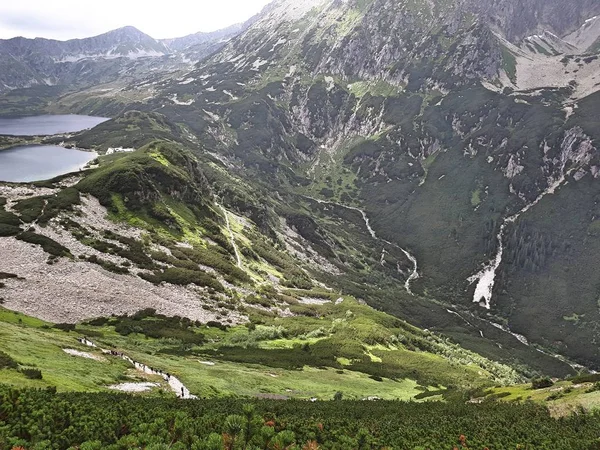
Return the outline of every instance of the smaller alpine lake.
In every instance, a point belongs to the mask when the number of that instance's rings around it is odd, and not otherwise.
[[[41,145],[27,145],[0,151],[0,181],[9,182],[31,182],[45,180],[82,169],[87,164],[98,156],[95,152],[90,152],[64,148],[59,146]]]
[[[44,115],[42,116],[21,117],[13,118],[0,118],[0,135],[17,136],[43,136],[77,132],[87,129],[92,128],[110,119],[101,117],[74,115]]]

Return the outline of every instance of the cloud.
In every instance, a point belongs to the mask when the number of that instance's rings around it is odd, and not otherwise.
[[[70,23],[61,23],[49,20],[47,16],[46,17],[40,16],[35,13],[27,14],[20,14],[12,12],[0,14],[0,30],[22,30],[27,33],[34,31],[40,36],[85,33],[86,29],[82,24]]]
[[[148,0],[104,0],[100,2],[84,2],[80,0],[23,0],[19,3],[12,2],[8,5],[4,2],[0,2],[0,38],[9,38],[17,36],[65,39],[88,37],[130,24],[156,38],[165,38],[176,37],[203,31],[213,31],[246,20],[267,4],[270,0],[170,0],[166,1]]]

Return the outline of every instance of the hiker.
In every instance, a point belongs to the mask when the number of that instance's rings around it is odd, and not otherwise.
[[[182,385],[181,390],[181,398],[184,398],[185,396],[184,392],[184,388]]]

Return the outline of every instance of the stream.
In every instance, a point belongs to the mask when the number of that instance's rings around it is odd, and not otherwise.
[[[468,279],[469,284],[477,283],[473,298],[473,302],[479,304],[490,311],[497,269],[498,269],[502,261],[504,250],[504,234],[508,225],[514,223],[518,218],[540,202],[546,195],[555,193],[558,188],[563,184],[570,171],[569,171],[540,194],[533,202],[528,204],[515,214],[504,219],[497,236],[498,246],[498,250],[494,259],[484,266],[482,270]]]
[[[231,228],[230,222],[229,215],[228,211],[220,204],[218,204],[223,213],[225,217],[226,222],[226,226],[230,235],[230,240],[234,250],[237,262],[237,267],[242,269],[242,260],[237,246],[235,240],[234,234]]]
[[[556,359],[570,366],[574,371],[579,372],[583,370],[588,371],[591,373],[598,373],[582,365],[572,361],[562,355],[542,349],[534,344],[531,344],[526,337],[520,334],[513,332],[509,327],[473,314],[472,312],[468,312],[470,317],[475,320],[480,320],[512,336],[522,344],[526,346],[534,348],[538,352]],[[471,327],[477,330],[482,338],[484,338],[483,331],[477,327],[454,309],[446,309],[447,312],[458,317]],[[452,304],[452,308],[456,308],[456,306]],[[496,342],[496,345],[500,346],[500,344]]]
[[[111,350],[102,349],[86,338],[81,338],[77,340],[82,344],[94,348],[98,348],[104,354],[119,357],[133,365],[140,372],[151,375],[161,376],[169,385],[171,389],[179,398],[186,399],[195,399],[198,398],[190,393],[190,392],[180,380],[174,376],[159,370],[157,370],[146,365],[135,361],[131,358],[123,353]]]
[[[372,238],[388,245],[396,248],[403,252],[405,256],[409,259],[413,265],[413,270],[405,282],[405,289],[409,294],[414,295],[410,286],[413,281],[419,278],[418,269],[418,263],[415,257],[406,250],[398,245],[379,237],[371,226],[370,224],[370,220],[364,210],[354,207],[345,205],[335,202],[327,201],[304,195],[301,196],[312,200],[320,204],[328,204],[337,206],[346,209],[355,211],[360,213],[367,229]],[[382,253],[382,262],[384,259],[385,247]]]

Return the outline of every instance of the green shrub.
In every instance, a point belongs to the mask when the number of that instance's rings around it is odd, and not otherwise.
[[[174,268],[168,268],[163,271],[156,271],[153,275],[142,274],[141,277],[155,284],[160,284],[161,282],[165,282],[176,285],[186,286],[191,284],[195,284],[199,286],[211,288],[219,292],[224,292],[224,288],[220,282],[205,272],[190,270],[176,267]]]
[[[600,382],[595,382],[591,387],[586,390],[586,393],[590,393],[600,391]]]
[[[52,239],[42,235],[40,235],[30,231],[26,231],[18,235],[17,239],[33,244],[41,246],[45,252],[57,257],[71,257],[72,255],[68,249]]]
[[[0,223],[0,237],[16,236],[17,234],[21,232],[21,229],[17,226],[9,225],[2,223]]]
[[[172,339],[187,345],[201,345],[204,341],[204,335],[194,330],[199,324],[188,319],[176,316],[172,317],[156,314],[156,310],[149,308],[140,311],[130,317],[126,316],[120,316],[110,320],[110,324],[114,326],[116,332],[125,336],[135,333],[139,333],[151,338],[160,339]]]
[[[20,218],[23,222],[27,223],[31,223],[40,218],[44,209],[48,197],[33,197],[18,201],[14,206],[14,210],[20,214]]]
[[[546,398],[547,401],[552,401],[557,400],[563,397],[564,397],[564,393],[559,391],[553,393]]]
[[[58,393],[54,390],[26,389],[19,390],[0,385],[2,433],[0,437],[1,448],[51,448],[45,442],[51,442],[57,448],[79,448],[84,450],[139,448],[205,449],[224,449],[224,440],[236,436],[235,448],[379,449],[383,448],[406,449],[488,448],[493,449],[537,448],[544,449],[597,449],[600,423],[594,413],[581,412],[558,419],[553,418],[544,406],[531,403],[485,402],[481,404],[467,404],[462,398],[443,402],[415,402],[344,400],[311,402],[224,398],[184,402],[174,398],[156,398],[107,393]],[[236,419],[227,419],[237,413]]]
[[[540,377],[542,378],[537,378],[533,380],[532,381],[532,388],[535,389],[541,389],[550,387],[554,385],[553,381],[548,377]]]
[[[54,328],[67,332],[75,331],[76,327],[76,325],[75,324],[65,323],[54,324]]]
[[[130,273],[128,269],[124,267],[119,266],[109,261],[99,258],[95,254],[90,256],[85,259],[91,263],[97,264],[106,270],[118,274],[128,274]]]
[[[44,209],[44,212],[39,219],[39,223],[43,224],[48,222],[48,221],[57,216],[62,212],[71,211],[75,205],[81,204],[79,191],[71,186],[60,191],[55,195],[47,198],[47,203]]]
[[[42,373],[41,370],[37,369],[29,368],[21,368],[20,371],[26,378],[34,380],[39,380],[43,379]]]
[[[9,225],[17,227],[21,225],[21,221],[18,216],[10,212],[8,212],[2,209],[0,209],[0,224]]]
[[[92,319],[86,322],[88,325],[100,327],[106,325],[109,321],[109,319],[104,317],[102,317],[98,318]]]
[[[0,369],[17,369],[18,367],[18,363],[7,354],[1,351],[0,352]]]
[[[2,272],[0,272],[0,280],[10,279],[14,279],[19,278],[18,275],[10,273]]]
[[[600,373],[597,373],[593,374],[584,374],[576,376],[572,378],[570,378],[570,380],[573,384],[590,383],[600,382]]]
[[[219,322],[215,321],[208,321],[206,324],[207,327],[221,329],[219,330],[225,331],[229,328],[228,326]]]
[[[194,249],[183,248],[177,249],[187,258],[195,263],[211,267],[218,271],[227,279],[236,280],[242,282],[250,282],[251,280],[248,274],[235,265],[232,260],[225,257],[221,254],[215,246],[210,246],[206,249],[202,248],[192,248]]]

